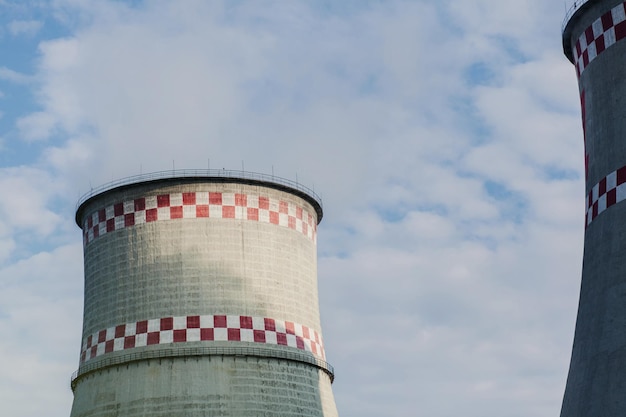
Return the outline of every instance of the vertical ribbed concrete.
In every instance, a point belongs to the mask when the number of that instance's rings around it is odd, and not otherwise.
[[[588,0],[570,17],[563,32],[564,53],[575,65],[582,107],[586,170],[586,207],[584,251],[580,299],[570,366],[561,413],[562,417],[622,417],[626,415],[626,201],[626,75],[626,10],[622,0]]]
[[[213,177],[197,178],[187,177],[138,182],[98,192],[79,205],[76,217],[84,236],[85,288],[83,335],[80,366],[72,384],[74,399],[71,417],[198,416],[338,416],[330,386],[334,370],[326,363],[320,325],[317,290],[316,242],[317,225],[321,217],[321,206],[313,194],[267,181]]]

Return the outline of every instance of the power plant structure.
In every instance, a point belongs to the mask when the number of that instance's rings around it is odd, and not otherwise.
[[[575,66],[579,86],[584,140],[586,188],[585,194],[586,206],[584,249],[581,290],[570,366],[561,411],[561,417],[591,416],[614,417],[626,415],[626,201],[626,103],[626,3],[619,0],[579,0],[567,15],[562,32],[564,53]]]
[[[199,171],[172,171],[134,177],[93,190],[79,201],[75,219],[84,236],[84,312],[80,364],[70,383],[74,394],[71,417],[200,416],[315,416],[334,417],[338,415],[331,388],[335,373],[326,360],[320,322],[317,282],[317,227],[323,215],[321,200],[313,191],[294,182],[266,175],[237,171],[207,170]]]

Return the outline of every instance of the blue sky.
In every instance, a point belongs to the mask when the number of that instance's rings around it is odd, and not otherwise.
[[[562,54],[560,32],[565,11],[563,2],[539,0],[519,2],[449,0],[205,2],[61,0],[29,2],[0,0],[0,192],[0,333],[0,343],[0,400],[7,416],[68,416],[72,399],[68,378],[78,365],[82,310],[82,236],[74,221],[74,206],[81,194],[103,183],[135,174],[178,168],[225,168],[271,173],[313,186],[323,196],[325,211],[318,239],[320,300],[327,355],[337,374],[333,389],[341,416],[452,416],[461,411],[469,417],[555,416],[559,411],[568,367],[577,305],[584,227],[583,143],[575,70]]]

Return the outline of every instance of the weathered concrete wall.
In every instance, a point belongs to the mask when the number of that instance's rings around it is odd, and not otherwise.
[[[624,74],[626,66],[626,7],[621,0],[590,0],[571,18],[564,32],[564,51],[576,65],[581,99],[587,164],[586,195],[587,212],[580,300],[570,367],[561,413],[562,417],[593,416],[626,416],[626,311],[626,205],[623,201],[626,197],[626,89]]]
[[[202,357],[153,360],[136,362],[123,366],[107,368],[84,377],[76,388],[73,417],[142,416],[286,416],[323,416],[336,415],[328,376],[315,368],[295,362],[257,358],[208,356]]]
[[[179,179],[139,184],[103,193],[92,198],[78,209],[85,240],[85,301],[81,365],[75,384],[75,399],[71,416],[210,415],[337,416],[331,390],[329,373],[312,364],[296,360],[299,355],[310,355],[310,362],[325,360],[318,310],[316,248],[317,212],[309,201],[294,194],[267,186]],[[213,346],[241,349],[239,357],[218,355],[188,356],[190,350]],[[291,360],[244,356],[250,346],[293,355]],[[181,357],[165,359],[137,359],[155,352]],[[106,360],[130,360],[134,361],[112,366]]]

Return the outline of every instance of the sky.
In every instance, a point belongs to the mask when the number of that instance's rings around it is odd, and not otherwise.
[[[546,417],[559,414],[570,359],[580,283],[584,229],[584,154],[576,74],[562,52],[561,25],[569,2],[551,0],[499,1],[406,0],[176,1],[0,0],[0,194],[0,340],[0,401],[4,415],[15,417],[68,416],[71,406],[70,374],[77,369],[81,341],[83,280],[81,231],[73,221],[78,198],[93,187],[131,175],[174,169],[222,168],[270,173],[308,185],[323,197],[325,213],[318,234],[318,271],[322,323],[327,359],[335,368],[334,394],[341,417],[417,416]]]

